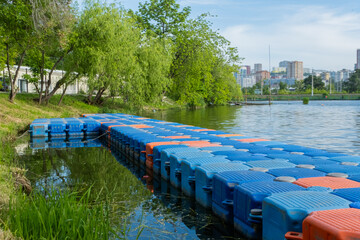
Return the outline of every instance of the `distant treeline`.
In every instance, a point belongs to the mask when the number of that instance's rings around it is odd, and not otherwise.
[[[237,70],[240,59],[236,49],[231,47],[229,42],[216,31],[212,29],[211,23],[207,19],[211,16],[206,13],[195,18],[190,18],[191,8],[187,7],[181,9],[175,0],[149,0],[140,4],[137,12],[125,9],[120,5],[93,0],[87,0],[80,6],[68,0],[0,0],[0,69],[6,68],[9,73],[12,66],[17,65],[17,71],[5,77],[10,87],[9,100],[13,102],[18,90],[17,81],[20,65],[30,66],[32,74],[26,76],[27,80],[35,85],[39,95],[39,103],[47,103],[59,89],[65,89],[79,78],[86,77],[88,85],[87,99],[90,104],[98,104],[110,97],[120,97],[123,101],[132,105],[157,104],[166,96],[182,104],[193,106],[212,104],[221,104],[242,98],[240,87],[236,83],[233,73]],[[53,70],[63,70],[67,73],[56,84],[52,83]]]

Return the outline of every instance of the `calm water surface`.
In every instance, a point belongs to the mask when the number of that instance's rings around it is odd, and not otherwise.
[[[138,231],[143,230],[139,239],[217,239],[222,238],[241,239],[241,236],[228,226],[196,204],[194,200],[186,197],[167,183],[150,176],[142,169],[133,164],[131,160],[123,157],[120,152],[112,151],[104,147],[82,148],[67,148],[61,149],[49,148],[36,150],[29,148],[27,144],[20,144],[16,149],[19,154],[19,161],[28,170],[27,175],[33,185],[42,190],[54,185],[61,187],[71,187],[79,191],[93,185],[93,191],[104,197],[106,192],[111,195],[114,203],[112,219],[122,235],[130,239],[136,239]],[[194,110],[170,110],[138,114],[148,117],[226,131],[232,133],[237,133],[289,143],[347,153],[354,155],[360,155],[360,101],[313,101],[304,106],[301,102],[276,102],[272,105],[248,106],[225,106]]]

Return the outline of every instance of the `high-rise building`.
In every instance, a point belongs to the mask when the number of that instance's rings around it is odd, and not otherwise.
[[[287,72],[287,78],[292,78],[296,80],[302,80],[303,78],[303,62],[299,61],[293,61],[288,63]]]
[[[283,60],[285,61],[281,61],[279,64],[279,67],[282,67],[287,68],[290,61],[289,61]]]
[[[247,72],[247,76],[251,74],[251,66],[247,65],[243,66],[246,67]]]
[[[262,71],[262,64],[261,63],[257,63],[255,64],[254,65],[254,73],[256,73]]]
[[[255,75],[256,82],[261,82],[262,80],[269,79],[270,77],[270,73],[267,71],[258,71]]]
[[[360,49],[357,49],[357,58],[356,69],[360,69]]]

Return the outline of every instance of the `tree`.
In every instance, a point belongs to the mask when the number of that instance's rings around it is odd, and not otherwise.
[[[9,82],[11,87],[9,97],[10,102],[14,102],[15,97],[18,91],[17,81],[21,65],[22,66],[26,52],[32,47],[35,41],[34,40],[33,31],[34,27],[31,16],[32,12],[32,6],[30,0],[0,0],[0,13],[1,39],[0,43],[3,44],[6,60],[5,60],[8,73]],[[16,64],[17,66],[13,75],[11,69]]]
[[[37,37],[37,43],[35,46],[35,52],[32,53],[38,56],[38,61],[29,61],[34,64],[28,66],[36,69],[39,74],[40,85],[39,102],[41,105],[43,98],[47,103],[51,96],[49,96],[50,91],[50,87],[52,83],[52,75],[54,71],[63,60],[67,54],[72,52],[74,44],[74,38],[73,27],[75,23],[75,15],[69,1],[65,0],[31,0],[33,8],[32,11],[32,18],[34,25],[34,33]],[[46,69],[50,69],[47,73]]]
[[[150,30],[159,36],[163,37],[174,33],[177,29],[181,23],[185,22],[187,18],[190,14],[190,7],[185,7],[180,12],[180,5],[174,0],[150,0],[149,2],[141,3],[139,4],[138,21],[145,29]]]
[[[294,87],[297,92],[301,92],[305,90],[304,80],[295,80],[295,82]]]
[[[314,89],[323,90],[325,89],[325,85],[321,78],[322,77],[317,76],[313,76],[313,85]],[[304,79],[304,85],[305,89],[311,89],[312,87],[312,77],[311,75]]]
[[[287,90],[288,87],[286,83],[282,82],[280,82],[279,85],[279,90]]]
[[[357,68],[353,74],[352,73],[348,80],[344,82],[344,88],[347,92],[351,93],[355,93],[360,91],[360,70],[358,69]]]

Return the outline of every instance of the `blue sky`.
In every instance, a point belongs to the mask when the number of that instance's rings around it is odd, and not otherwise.
[[[179,0],[180,6],[191,6],[193,17],[206,12],[216,16],[210,19],[213,23],[213,27],[229,40],[239,51],[239,55],[244,58],[243,63],[251,66],[255,63],[263,63],[263,68],[268,69],[269,64],[268,55],[269,44],[271,48],[271,67],[278,66],[279,61],[286,60],[297,60],[305,62],[303,66],[316,69],[339,70],[344,68],[353,69],[356,58],[356,49],[360,47],[360,0],[296,0]],[[137,10],[139,2],[145,2],[137,0],[120,0],[124,8]]]

